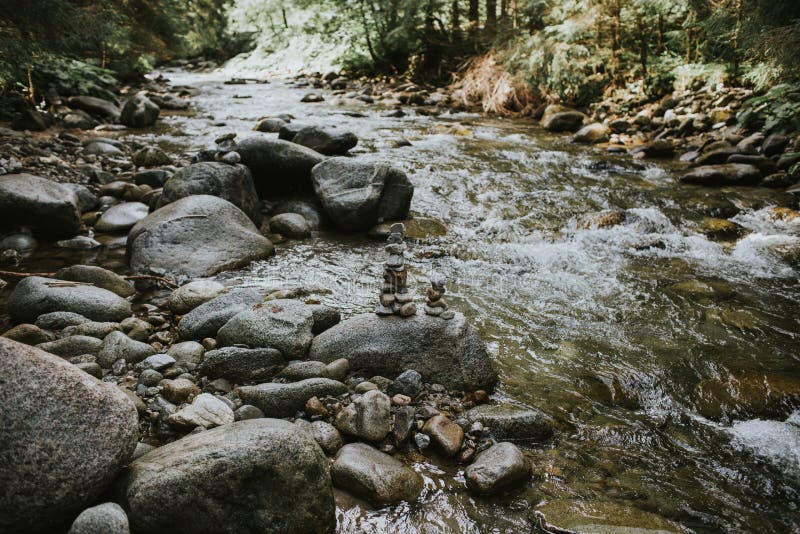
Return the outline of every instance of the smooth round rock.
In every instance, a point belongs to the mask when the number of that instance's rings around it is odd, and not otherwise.
[[[124,510],[118,504],[109,502],[86,509],[73,522],[68,534],[130,534],[129,523]]]
[[[111,207],[102,214],[94,227],[96,231],[106,233],[122,233],[127,231],[144,218],[146,218],[149,212],[149,206],[140,202],[125,202]]]
[[[331,468],[331,474],[334,484],[338,487],[377,504],[388,504],[404,501],[415,501],[423,488],[423,480],[419,474],[398,460],[363,443],[352,443],[341,448]]]

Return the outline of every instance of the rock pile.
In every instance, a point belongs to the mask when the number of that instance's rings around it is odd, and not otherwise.
[[[435,273],[430,276],[431,286],[427,292],[427,298],[424,310],[427,315],[436,316],[448,320],[455,318],[455,314],[452,310],[448,310],[448,305],[442,298],[446,290],[444,278],[439,273]]]
[[[379,304],[374,312],[381,316],[398,315],[402,317],[409,317],[416,314],[417,310],[413,300],[413,296],[409,291],[407,284],[407,274],[404,255],[406,248],[404,241],[405,233],[405,227],[402,223],[392,224],[385,249],[389,256],[384,266],[384,282],[381,292]]]
[[[230,164],[236,164],[241,161],[241,157],[237,151],[237,145],[235,140],[237,133],[227,133],[215,139],[216,147],[216,151],[213,158],[217,161]]]

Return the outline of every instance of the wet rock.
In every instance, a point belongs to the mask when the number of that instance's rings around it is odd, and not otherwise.
[[[696,166],[705,166],[722,164],[728,162],[729,158],[739,155],[739,151],[735,148],[730,146],[725,146],[711,150],[706,150],[696,161]]]
[[[226,425],[234,422],[235,419],[233,410],[223,401],[214,395],[207,393],[202,393],[195,398],[191,405],[185,407],[168,417],[169,423],[178,426],[192,428],[196,427],[211,428]],[[190,388],[191,393],[200,390],[188,381],[195,388]],[[165,398],[170,399],[165,393]]]
[[[423,391],[423,379],[418,371],[411,369],[407,369],[402,372],[393,382],[388,391],[391,394],[403,394],[413,399]]]
[[[564,529],[572,531],[600,533],[653,534],[679,533],[683,531],[682,527],[658,515],[616,502],[596,500],[588,501],[584,499],[553,499],[535,508],[544,515],[545,521],[550,525],[549,530]]]
[[[466,468],[464,475],[468,489],[475,493],[484,495],[495,494],[508,487],[517,484],[530,477],[530,466],[521,451],[515,445],[506,442],[496,444],[479,454],[474,462]]]
[[[253,386],[242,386],[235,390],[243,402],[254,405],[263,411],[267,417],[288,417],[303,409],[308,399],[315,397],[335,396],[347,392],[347,387],[343,384],[333,380],[322,378],[316,378],[288,384],[266,383]]]
[[[315,421],[306,425],[300,425],[310,434],[323,450],[327,456],[331,456],[335,454],[344,446],[344,442],[338,430],[332,425],[323,421]]]
[[[544,441],[550,438],[553,434],[554,423],[552,419],[540,411],[528,408],[523,408],[511,405],[492,405],[484,404],[468,410],[465,415],[470,424],[479,423],[488,428],[497,439],[508,440],[525,440]]]
[[[102,341],[94,337],[79,335],[73,335],[56,340],[39,344],[38,348],[49,353],[63,357],[72,357],[86,354],[97,355],[101,349],[102,345]]]
[[[227,347],[210,351],[205,353],[199,367],[198,372],[202,375],[212,378],[222,377],[235,382],[254,382],[272,379],[283,367],[286,361],[280,352],[271,348],[250,349],[237,347]]]
[[[745,233],[745,229],[739,225],[726,219],[712,218],[704,218],[699,225],[699,231],[710,239],[721,240],[734,240],[740,237]]]
[[[732,163],[749,164],[757,167],[764,177],[765,176],[775,173],[778,169],[776,163],[772,160],[766,157],[759,155],[754,155],[734,154],[727,159],[727,163]]]
[[[157,352],[151,345],[134,340],[121,332],[116,331],[111,333],[103,339],[101,348],[97,354],[97,362],[102,367],[108,369],[119,359],[123,359],[129,363],[138,363]]]
[[[414,470],[394,458],[363,443],[347,444],[340,450],[331,468],[333,483],[338,487],[368,500],[377,505],[416,500],[422,490],[423,480]]]
[[[335,425],[341,431],[352,436],[369,441],[381,441],[387,436],[390,430],[390,413],[391,403],[389,397],[377,390],[369,390],[343,409],[337,414]]]
[[[485,346],[475,329],[467,321],[463,314],[457,313],[453,319],[447,320],[425,315],[420,315],[404,318],[398,316],[380,317],[374,314],[359,315],[342,322],[313,339],[308,359],[330,362],[346,354],[352,368],[367,370],[385,376],[395,376],[407,369],[415,369],[428,380],[440,383],[451,389],[471,390],[492,388],[496,380]]]
[[[138,438],[138,418],[134,406],[116,387],[99,381],[61,359],[29,346],[0,338],[0,405],[7,407],[0,415],[0,427],[4,429],[3,444],[0,448],[0,480],[15,482],[5,485],[0,497],[0,530],[6,532],[59,531],[82,510],[92,504],[103,493],[133,452]]]
[[[52,122],[52,116],[41,112],[35,109],[25,109],[16,117],[12,123],[12,128],[16,130],[25,131],[38,132],[46,130]]]
[[[129,317],[121,322],[120,325],[122,331],[132,339],[139,341],[147,341],[153,332],[153,327],[147,322],[141,319],[134,317]]]
[[[62,185],[72,190],[78,200],[78,204],[81,212],[87,212],[93,209],[97,205],[98,201],[97,197],[85,186],[81,184],[66,183]]]
[[[295,193],[307,193],[312,191],[311,180],[311,169],[323,160],[324,156],[306,147],[288,141],[253,137],[244,139],[237,143],[237,150],[241,157],[241,162],[251,169],[257,190],[260,196],[265,197]]]
[[[587,144],[604,143],[609,140],[610,130],[608,126],[600,123],[592,123],[581,128],[572,138],[573,142],[578,143]]]
[[[112,292],[122,297],[128,297],[135,294],[135,289],[132,284],[121,276],[111,271],[97,266],[83,265],[73,265],[73,266],[62,268],[55,273],[56,278],[63,280],[88,283]]]
[[[94,321],[118,322],[132,314],[130,302],[107,290],[89,285],[80,285],[74,282],[38,277],[27,277],[19,282],[10,295],[8,301],[8,306],[12,319],[17,322],[32,322],[39,316],[46,313],[61,311],[74,312]]]
[[[696,385],[692,394],[692,398],[699,413],[705,417],[715,420],[725,420],[733,418],[741,419],[758,417],[774,419],[783,419],[800,406],[800,378],[788,374],[774,373],[762,373],[751,371],[720,378],[715,377],[702,380]]]
[[[166,354],[155,354],[147,357],[136,365],[136,369],[141,370],[149,369],[160,370],[164,369],[173,365],[176,363],[175,359]]]
[[[284,213],[276,215],[270,219],[270,231],[274,233],[280,234],[287,238],[294,239],[302,239],[310,236],[310,227],[307,221],[302,215],[294,213]]]
[[[78,236],[74,238],[66,240],[61,240],[57,242],[57,246],[61,248],[76,250],[89,250],[98,248],[102,245],[97,241],[87,236]]]
[[[27,226],[33,229],[36,234],[53,238],[72,237],[80,230],[81,224],[79,204],[77,196],[70,188],[47,179],[28,174],[8,174],[0,177],[0,226],[7,227]]]
[[[273,216],[285,213],[295,213],[303,216],[311,230],[319,230],[323,223],[322,207],[317,203],[303,200],[286,200],[279,203],[273,208],[271,212]]]
[[[269,257],[274,251],[272,243],[261,235],[250,219],[234,205],[220,198],[206,195],[195,195],[178,200],[153,212],[134,226],[127,239],[127,253],[132,271],[139,273],[146,273],[152,270],[191,277],[211,276],[223,270],[241,267],[254,260]]]
[[[317,103],[322,102],[325,100],[323,96],[315,93],[308,93],[301,98],[301,102],[306,103]]]
[[[126,126],[134,128],[146,128],[154,125],[158,118],[160,111],[159,107],[154,103],[142,92],[140,92],[129,99],[124,105],[120,114],[120,122]]]
[[[202,304],[217,297],[226,291],[226,287],[220,283],[210,280],[199,280],[191,282],[180,287],[172,292],[169,298],[168,303],[170,310],[177,314],[182,315],[187,313]]]
[[[111,207],[103,213],[95,224],[95,230],[99,232],[108,233],[122,233],[126,232],[139,222],[147,217],[149,213],[149,208],[146,204],[139,202],[125,202]]]
[[[8,330],[2,334],[2,337],[15,341],[29,345],[36,345],[47,342],[51,340],[51,335],[50,335],[37,326],[32,324],[20,324]]]
[[[761,150],[764,155],[768,157],[780,154],[787,148],[790,142],[790,137],[780,134],[772,134],[765,138],[761,148]]]
[[[414,187],[403,172],[383,163],[372,163],[353,160],[346,158],[332,158],[314,167],[312,174],[314,189],[326,213],[340,229],[351,232],[368,230],[378,222],[384,220],[400,220],[406,218],[414,191]]]
[[[183,168],[176,172],[164,185],[162,196],[159,202],[159,208],[179,199],[195,195],[210,195],[222,198],[233,204],[240,209],[258,226],[261,222],[261,203],[258,197],[250,170],[243,165],[231,165],[219,162],[201,162]]]
[[[85,144],[83,151],[83,155],[92,155],[111,158],[124,157],[124,152],[117,146],[111,143],[100,140],[95,140]]]
[[[572,110],[569,111],[563,111],[547,115],[543,120],[542,124],[545,129],[551,132],[577,132],[582,126],[586,117],[583,113]]]
[[[350,369],[350,365],[348,359],[340,358],[329,363],[326,367],[326,372],[329,378],[340,381],[343,381]]]
[[[171,171],[164,169],[152,169],[150,170],[146,170],[136,173],[133,178],[133,182],[137,185],[147,185],[155,189],[161,188],[173,174]]]
[[[62,126],[66,129],[72,129],[89,130],[97,126],[97,123],[87,112],[80,110],[72,110],[62,115],[60,118]]]
[[[301,358],[305,356],[312,339],[313,314],[310,308],[301,302],[287,299],[279,299],[267,302],[253,309],[243,311],[232,318],[218,331],[217,340],[220,346],[243,345],[251,347],[269,347],[277,349],[287,358]]]
[[[172,164],[172,160],[164,151],[157,147],[149,146],[141,149],[134,153],[132,157],[132,161],[136,167],[154,167]]]
[[[721,280],[710,280],[706,281],[697,279],[693,279],[673,284],[667,288],[669,292],[697,300],[709,299],[714,300],[723,299],[732,296],[732,290],[729,284]]]
[[[68,534],[130,534],[128,518],[124,511],[118,504],[109,502],[86,509],[73,522]]]
[[[460,426],[445,416],[441,415],[437,415],[427,420],[421,431],[430,436],[436,443],[445,456],[454,456],[460,451],[464,436],[464,431]]]
[[[726,164],[701,166],[692,170],[680,177],[680,183],[709,186],[738,185],[755,185],[761,180],[761,174],[758,168],[752,165],[736,163],[724,163]]]
[[[288,422],[268,419],[254,419],[234,423],[184,438],[154,450],[132,463],[121,486],[122,503],[129,510],[132,529],[136,532],[196,533],[200,524],[203,531],[224,534],[265,532],[269,533],[332,532],[336,524],[332,487],[326,459],[319,447],[307,433]]]
[[[88,96],[75,96],[68,99],[68,104],[71,108],[85,111],[94,116],[106,119],[112,122],[116,122],[119,118],[121,111],[119,107],[113,102],[100,98]]]
[[[262,303],[264,299],[260,292],[255,289],[246,288],[233,290],[212,299],[196,307],[182,318],[178,325],[178,333],[181,338],[187,340],[196,340],[211,337],[216,337],[218,330],[223,326],[233,317],[239,313]]]
[[[200,363],[205,352],[205,349],[202,344],[194,341],[188,341],[186,342],[176,343],[168,349],[167,353],[175,359],[179,363],[190,363],[195,365]]]
[[[278,133],[281,129],[287,125],[287,122],[279,118],[271,117],[266,117],[268,118],[261,119],[254,129],[255,130],[260,132],[271,133]]]
[[[415,217],[401,221],[406,227],[406,237],[419,240],[428,240],[436,237],[440,237],[447,234],[447,229],[442,222],[434,219],[421,217]],[[384,240],[389,236],[391,226],[396,222],[385,222],[377,225],[370,229],[368,236]]]
[[[292,138],[292,142],[305,146],[322,154],[330,156],[342,155],[346,155],[350,149],[354,148],[358,142],[356,135],[351,132],[341,132],[334,130],[327,130],[314,126],[308,126],[299,130]]]

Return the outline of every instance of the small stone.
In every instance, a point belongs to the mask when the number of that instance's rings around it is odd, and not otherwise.
[[[392,432],[395,444],[399,447],[407,440],[414,425],[414,410],[410,407],[401,407],[396,410]]]
[[[439,316],[442,315],[445,310],[443,308],[437,307],[431,307],[430,305],[426,304],[424,306],[424,310],[427,315],[435,316]]]
[[[201,342],[206,351],[210,351],[215,350],[217,346],[217,341],[213,338],[204,338]]]
[[[458,459],[459,463],[466,464],[472,461],[476,453],[475,449],[471,447],[466,447],[468,448],[463,449],[459,455]]]
[[[423,427],[422,432],[431,436],[436,442],[446,456],[453,456],[459,452],[464,438],[464,433],[461,427],[443,415],[438,415],[429,419]]]
[[[102,378],[102,369],[97,363],[93,362],[84,362],[80,363],[77,363],[76,366],[78,368],[94,377],[99,379]]]
[[[417,314],[417,310],[416,305],[412,302],[408,303],[404,304],[400,307],[398,314],[403,317],[409,317]]]
[[[380,302],[382,306],[387,307],[391,307],[395,302],[395,295],[390,293],[382,293],[380,297]]]
[[[139,377],[139,383],[149,387],[155,386],[159,384],[163,379],[163,375],[157,371],[152,369],[147,369],[142,371]]]
[[[167,400],[176,404],[180,404],[188,401],[192,398],[200,394],[200,388],[190,380],[183,378],[178,378],[174,380],[169,380],[164,383],[162,393]]]
[[[233,389],[233,385],[229,381],[224,378],[218,378],[211,381],[204,387],[204,392],[213,393],[220,393],[225,394],[230,393]]]
[[[235,419],[236,421],[261,418],[265,417],[264,413],[256,407],[251,405],[246,404],[243,405],[234,412]]]
[[[326,365],[326,372],[328,377],[334,380],[341,381],[345,378],[350,369],[350,365],[348,360],[344,358],[340,358]]]
[[[446,310],[440,314],[439,317],[446,320],[450,320],[454,318],[456,313],[452,310]]]
[[[68,534],[130,534],[128,518],[122,507],[115,503],[109,502],[92,507],[85,510],[76,518],[72,524]]]
[[[400,393],[413,399],[422,392],[423,384],[422,376],[415,370],[409,369],[402,372],[394,381],[388,392],[392,394]]]
[[[196,365],[200,363],[205,352],[205,348],[200,343],[192,341],[188,341],[175,344],[166,352],[171,356],[179,363],[191,363]]]
[[[423,487],[423,480],[419,474],[398,460],[363,443],[352,443],[344,446],[339,452],[331,469],[331,476],[335,486],[351,492],[376,504],[388,504],[403,501],[415,501]]]
[[[405,395],[401,394],[395,394],[391,399],[392,404],[396,406],[408,406],[411,402],[411,398]]]
[[[114,362],[111,366],[111,373],[116,376],[122,376],[127,370],[127,364],[124,359],[120,358]]]
[[[391,402],[388,396],[375,389],[364,394],[337,414],[335,424],[337,428],[346,433],[356,437],[370,441],[380,441],[386,437],[390,430],[390,412]]]
[[[230,151],[221,156],[218,160],[224,163],[233,165],[237,164],[241,161],[241,157],[239,153],[234,151]]]
[[[474,463],[467,467],[464,473],[468,489],[474,493],[481,494],[494,494],[507,487],[527,479],[530,475],[530,466],[521,451],[514,444],[503,442],[494,445],[478,455]]]
[[[136,365],[137,369],[151,369],[160,370],[175,364],[175,359],[166,354],[156,354],[148,357]]]
[[[328,415],[328,411],[323,403],[315,396],[309,399],[306,403],[304,411],[311,416],[323,416]]]
[[[415,445],[416,443],[417,448],[421,450],[425,449],[429,446],[431,442],[431,438],[427,435],[422,433],[417,433],[414,437]]]
[[[204,428],[210,428],[227,424],[233,423],[235,419],[233,410],[223,400],[209,393],[202,393],[195,398],[192,404],[169,416],[168,421],[172,424],[185,427],[195,427],[200,426]]]
[[[379,388],[374,383],[367,381],[363,381],[355,386],[354,391],[357,393],[362,394],[372,390],[376,390]]]

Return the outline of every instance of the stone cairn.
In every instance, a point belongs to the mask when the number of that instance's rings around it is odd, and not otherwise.
[[[215,140],[216,146],[216,152],[214,155],[215,160],[225,163],[232,164],[236,164],[240,162],[241,158],[239,154],[236,150],[237,146],[235,141],[236,133],[229,133],[219,137]]]
[[[384,265],[384,272],[383,277],[384,281],[380,297],[380,301],[374,313],[382,316],[397,315],[404,317],[409,317],[415,315],[417,311],[407,284],[407,274],[404,255],[406,248],[404,241],[405,233],[405,226],[401,223],[396,223],[391,226],[385,250],[389,256]]]
[[[427,299],[424,308],[426,315],[436,316],[448,320],[454,318],[455,314],[453,311],[448,309],[448,306],[444,299],[442,298],[446,290],[444,277],[437,273],[430,274],[431,287],[427,291]]]

